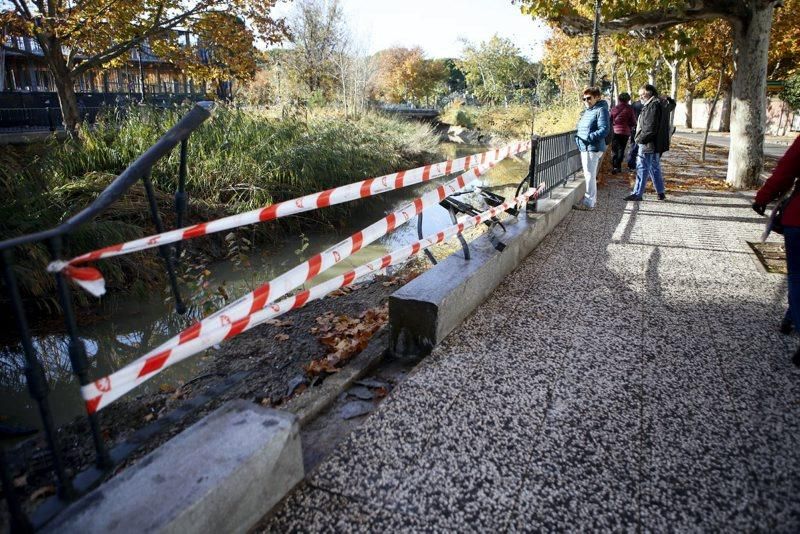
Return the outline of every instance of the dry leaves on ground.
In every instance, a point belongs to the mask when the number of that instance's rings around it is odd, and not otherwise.
[[[305,368],[306,374],[313,376],[323,373],[332,373],[337,372],[339,367],[364,349],[373,335],[388,321],[388,304],[383,306],[369,309],[357,318],[353,318],[346,315],[334,315],[331,311],[315,319],[319,326],[312,329],[319,342],[325,346],[328,354],[309,363]]]

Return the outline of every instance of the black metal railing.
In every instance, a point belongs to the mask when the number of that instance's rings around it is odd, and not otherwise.
[[[541,183],[546,184],[542,195],[550,193],[557,186],[566,184],[568,179],[581,170],[580,153],[575,141],[576,131],[572,131],[540,137],[533,137],[530,179],[530,187],[538,187]]]
[[[0,108],[0,129],[25,131],[26,130],[47,130],[52,132],[63,128],[63,119],[61,109],[57,107],[44,107],[40,108]],[[80,122],[93,124],[99,113],[105,110],[114,110],[114,108],[104,107],[81,107],[79,110]]]
[[[152,167],[180,144],[180,162],[175,199],[178,223],[183,224],[187,204],[186,183],[187,151],[189,136],[211,116],[214,104],[210,102],[200,102],[125,170],[87,207],[54,228],[10,239],[0,242],[0,267],[25,358],[25,373],[29,394],[36,403],[40,416],[57,490],[57,499],[62,505],[52,506],[32,519],[25,514],[16,493],[6,452],[0,449],[0,477],[11,520],[12,531],[30,531],[43,525],[68,502],[87,492],[98,484],[109,470],[121,461],[121,456],[109,450],[101,433],[99,414],[86,412],[95,450],[95,469],[70,477],[65,464],[48,397],[49,385],[42,366],[35,350],[14,268],[14,252],[21,247],[40,243],[46,245],[52,261],[62,260],[65,242],[78,228],[90,222],[126,193],[136,182],[143,181],[149,202],[150,214],[156,228],[160,233],[163,229],[150,179]],[[55,274],[56,290],[69,340],[68,352],[73,372],[82,386],[90,382],[88,360],[84,343],[79,336],[72,304],[71,290],[61,272]],[[185,308],[178,288],[175,270],[178,256],[172,246],[166,245],[160,249],[178,313],[185,313]]]

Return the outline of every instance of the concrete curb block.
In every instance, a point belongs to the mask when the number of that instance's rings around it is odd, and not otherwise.
[[[227,403],[145,457],[138,463],[73,504],[45,531],[62,533],[127,532],[245,532],[255,524],[304,477],[304,471],[298,426],[296,416],[276,410],[264,408],[242,399]]]
[[[403,358],[418,358],[428,354],[477,307],[485,300],[510,272],[516,268],[538,244],[570,211],[572,207],[584,195],[585,181],[578,178],[554,190],[550,198],[539,200],[537,213],[504,222],[508,232],[496,236],[506,246],[502,252],[496,250],[486,234],[470,243],[471,260],[467,262],[458,251],[391,295],[389,301],[390,332],[389,349],[393,356]]]

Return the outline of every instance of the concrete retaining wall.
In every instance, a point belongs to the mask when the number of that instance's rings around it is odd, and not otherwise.
[[[395,292],[389,299],[390,329],[390,350],[393,356],[411,358],[425,356],[487,298],[501,282],[569,212],[572,206],[584,195],[585,183],[581,178],[555,189],[550,198],[539,201],[537,213],[503,221],[508,232],[496,235],[506,246],[502,252],[497,251],[486,234],[476,239],[470,245],[471,261],[464,260],[462,252],[457,252]]]
[[[278,502],[304,475],[298,427],[295,417],[285,412],[264,408],[240,399],[226,404],[143,458],[135,465],[80,499],[49,525],[48,532],[89,534],[111,532],[230,533],[246,532]]]

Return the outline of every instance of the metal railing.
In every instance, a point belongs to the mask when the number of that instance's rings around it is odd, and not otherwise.
[[[152,167],[180,144],[180,163],[174,204],[177,215],[176,228],[184,227],[187,204],[186,184],[188,139],[191,133],[210,117],[213,106],[211,102],[200,102],[113,181],[92,204],[54,228],[0,242],[0,266],[23,350],[27,388],[39,411],[53,474],[56,482],[57,496],[39,507],[30,519],[25,512],[14,486],[14,477],[6,451],[0,446],[0,476],[11,520],[12,531],[30,531],[45,525],[69,503],[99,485],[106,475],[153,435],[188,414],[189,408],[178,407],[175,417],[164,416],[134,434],[131,438],[109,450],[101,431],[98,412],[86,412],[95,452],[94,467],[70,477],[48,399],[49,387],[47,378],[33,343],[14,269],[14,250],[34,243],[45,243],[50,253],[50,261],[58,261],[64,257],[65,240],[81,226],[91,221],[108,208],[141,179],[148,198],[151,219],[159,233],[164,231],[151,181]],[[520,183],[515,197],[524,186],[537,187],[544,182],[546,194],[563,184],[581,168],[573,132],[533,138],[529,171]],[[55,272],[56,290],[69,340],[68,352],[73,372],[82,386],[90,383],[88,360],[84,343],[78,334],[69,285],[61,272]],[[159,247],[177,312],[183,314],[186,310],[180,295],[175,271],[179,244]],[[457,211],[475,215],[479,210],[448,196],[442,203],[454,222]],[[248,373],[233,374],[215,388],[219,393],[243,380]],[[192,409],[200,406],[218,393],[211,392],[192,400]],[[505,199],[486,191],[483,198],[491,205],[500,205]],[[469,247],[463,236],[459,235],[466,259],[469,259]],[[502,225],[498,219],[486,221],[489,226]],[[494,241],[497,250],[502,250],[505,245]],[[422,213],[417,226],[421,236]],[[533,202],[528,205],[528,210],[536,210]],[[508,209],[509,214],[516,215],[517,209]]]
[[[549,193],[557,186],[566,184],[568,179],[581,170],[580,152],[576,144],[575,137],[578,131],[572,131],[546,136],[533,138],[530,177],[530,187],[537,187],[542,183],[546,184],[543,194]]]
[[[11,129],[23,131],[28,130],[48,130],[52,132],[63,128],[63,117],[60,107],[46,107],[42,108],[0,108],[0,129]],[[116,108],[106,107],[81,107],[79,110],[80,122],[94,123],[98,114],[104,110],[112,110]]]
[[[150,215],[158,232],[165,230],[158,211],[151,181],[152,167],[180,144],[180,163],[174,203],[178,227],[183,226],[187,203],[186,183],[187,173],[187,149],[189,136],[211,116],[214,104],[210,102],[199,102],[154,144],[112,181],[90,205],[54,228],[10,239],[0,242],[0,267],[24,354],[27,388],[38,409],[56,483],[58,502],[38,508],[36,517],[32,519],[27,516],[16,493],[6,452],[0,446],[0,477],[11,520],[11,531],[30,531],[45,524],[68,503],[96,486],[110,470],[132,451],[124,448],[109,451],[100,429],[100,421],[97,413],[86,412],[95,450],[95,468],[72,477],[68,474],[48,398],[49,388],[45,374],[34,347],[14,269],[14,251],[24,246],[40,243],[46,244],[52,261],[62,260],[66,239],[80,227],[90,222],[126,193],[139,179],[143,182],[149,203]],[[68,352],[73,372],[82,386],[90,382],[88,360],[84,343],[78,334],[69,285],[61,272],[54,274],[57,294],[69,340]],[[178,313],[185,313],[185,308],[178,289],[175,271],[177,258],[173,247],[167,245],[159,249],[163,261]]]

